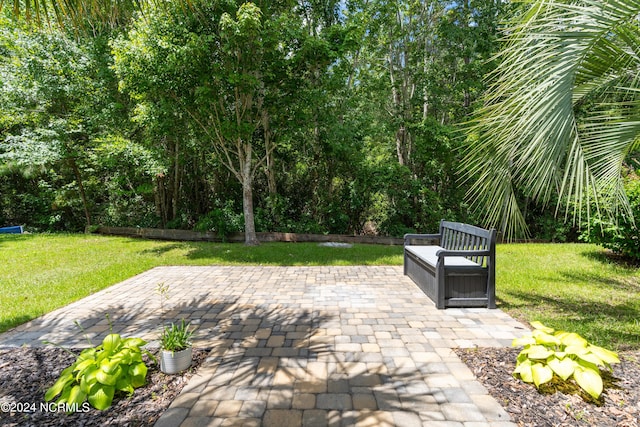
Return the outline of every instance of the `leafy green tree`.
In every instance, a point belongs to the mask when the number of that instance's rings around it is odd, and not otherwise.
[[[374,174],[375,204],[369,211],[382,232],[398,235],[408,231],[436,227],[440,218],[468,219],[466,204],[460,201],[462,187],[455,182],[461,154],[459,141],[454,125],[466,119],[476,107],[478,97],[484,86],[482,75],[492,69],[493,63],[488,60],[497,49],[497,25],[506,8],[503,2],[480,0],[457,2],[434,0],[421,2],[413,1],[354,1],[347,2],[345,25],[357,35],[358,47],[348,56],[352,69],[347,82],[351,85],[355,114],[360,116],[359,133],[366,136],[368,147],[373,145],[383,161],[370,157],[369,170]],[[395,160],[401,167],[389,164]]]
[[[476,107],[477,101],[485,88],[484,77],[492,71],[496,65],[492,58],[499,49],[499,25],[511,9],[508,2],[489,0],[465,0],[447,4],[435,25],[433,39],[426,49],[423,75],[423,91],[425,98],[423,106],[423,118],[431,117],[441,124],[449,125],[467,120]]]
[[[105,116],[110,116],[118,109],[114,100],[108,97],[108,80],[95,77],[102,74],[106,66],[99,61],[97,52],[90,49],[98,48],[98,43],[82,46],[61,33],[28,29],[4,20],[0,32],[0,46],[4,51],[0,64],[0,74],[4,83],[0,91],[0,135],[4,141],[0,149],[0,158],[7,171],[23,170],[32,175],[37,170],[60,179],[56,206],[63,206],[73,193],[80,200],[86,228],[91,225],[93,205],[86,186],[87,170],[87,155],[94,136],[104,131]]]
[[[161,219],[161,226],[174,225],[183,226],[181,216],[186,213],[188,203],[183,196],[190,168],[195,173],[201,173],[200,164],[195,161],[195,152],[200,146],[194,139],[187,111],[183,106],[191,106],[195,104],[194,89],[198,84],[204,53],[208,46],[207,41],[198,35],[202,24],[197,17],[177,7],[170,9],[149,8],[133,25],[128,34],[122,34],[112,42],[114,58],[114,68],[119,80],[119,89],[131,98],[135,105],[131,119],[136,129],[136,140],[150,150],[154,151],[163,164],[165,170],[155,175],[156,207]],[[220,16],[220,10],[210,10],[212,16]]]
[[[87,157],[91,170],[91,184],[95,188],[93,201],[98,208],[95,217],[99,224],[113,226],[148,227],[157,227],[159,218],[157,207],[155,201],[158,195],[157,188],[154,184],[160,176],[166,173],[166,167],[157,157],[156,153],[142,144],[136,143],[120,135],[106,135],[95,139],[93,146]]]
[[[283,123],[283,99],[294,103],[293,93],[298,85],[293,82],[312,66],[305,63],[304,49],[308,47],[305,23],[295,11],[295,3],[263,4],[245,3],[239,6],[232,2],[192,2],[192,8],[171,7],[151,8],[137,20],[129,34],[114,43],[117,72],[121,79],[121,88],[131,94],[138,104],[138,111],[156,122],[172,123],[162,133],[176,141],[186,139],[192,141],[212,159],[226,168],[241,186],[245,224],[245,243],[256,244],[253,205],[254,181],[257,171],[265,169],[272,175],[272,161],[278,133],[277,123]]]
[[[470,130],[469,153],[464,163],[468,166],[467,177],[474,182],[468,198],[483,216],[485,224],[498,226],[508,238],[527,231],[518,194],[521,190],[526,196],[544,203],[555,197],[567,206],[566,213],[579,218],[584,208],[588,210],[593,197],[598,203],[598,194],[607,193],[612,203],[598,207],[613,210],[620,207],[631,216],[621,177],[623,159],[638,146],[638,133],[640,129],[638,87],[638,50],[640,35],[637,24],[640,2],[636,0],[596,1],[558,1],[536,0],[520,10],[506,35],[507,42],[499,57],[500,64],[484,100],[485,104]]]
[[[123,225],[130,225],[142,217],[146,225],[155,225],[153,210],[153,191],[148,189],[154,176],[162,171],[151,154],[125,137],[129,132],[127,99],[118,92],[107,36],[79,37],[56,28],[46,29],[31,26],[14,19],[5,19],[0,27],[0,72],[3,84],[0,88],[0,154],[1,195],[0,210],[10,219],[37,229],[52,230],[80,230],[96,223],[113,223],[121,220]],[[150,210],[145,208],[151,199]]]

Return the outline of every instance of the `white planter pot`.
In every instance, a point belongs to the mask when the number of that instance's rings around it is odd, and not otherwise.
[[[160,355],[160,370],[165,373],[170,374],[174,374],[187,369],[191,365],[192,359],[192,348],[190,347],[184,350],[173,352],[165,350],[161,350]]]

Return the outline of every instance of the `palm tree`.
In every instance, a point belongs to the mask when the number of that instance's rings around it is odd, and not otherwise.
[[[592,205],[602,210],[624,209],[631,215],[622,183],[623,162],[628,153],[639,147],[640,115],[640,0],[533,0],[527,8],[521,10],[505,34],[505,47],[499,55],[500,65],[491,77],[492,81],[479,114],[469,127],[469,151],[466,157],[466,179],[473,181],[468,197],[472,204],[483,214],[486,225],[499,227],[508,239],[526,232],[527,228],[517,194],[521,193],[544,204],[556,197],[565,204],[565,213],[578,220],[585,207],[588,216]],[[609,206],[598,206],[598,194],[606,194],[615,201]]]

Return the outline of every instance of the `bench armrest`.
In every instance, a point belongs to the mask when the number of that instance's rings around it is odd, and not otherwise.
[[[465,257],[474,256],[490,256],[490,250],[447,250],[443,249],[436,252],[437,257],[452,256],[461,256]]]
[[[424,240],[440,240],[441,236],[440,234],[405,234],[404,237],[404,243],[405,245],[409,244],[411,240],[417,239]]]

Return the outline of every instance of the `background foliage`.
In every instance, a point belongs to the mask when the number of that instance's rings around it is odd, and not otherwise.
[[[434,231],[441,218],[481,223],[483,213],[471,210],[464,199],[470,184],[459,179],[468,145],[459,127],[478,111],[481,96],[496,65],[494,56],[502,47],[500,24],[520,11],[511,3],[492,0],[444,1],[296,1],[237,3],[231,0],[199,0],[186,7],[178,1],[157,5],[143,3],[144,13],[119,12],[117,17],[83,32],[77,30],[77,17],[66,17],[76,24],[59,27],[26,23],[4,8],[0,30],[0,226],[18,224],[41,231],[79,231],[96,224],[213,230],[221,234],[244,230],[250,213],[258,231],[400,235],[412,231]],[[574,240],[579,234],[571,222],[556,218],[552,201],[541,205],[516,187],[515,196],[534,237],[559,241]],[[616,224],[618,235],[627,236],[636,227],[623,219]],[[638,191],[631,178],[627,190],[631,197]],[[584,237],[595,242],[601,238],[590,232]]]

